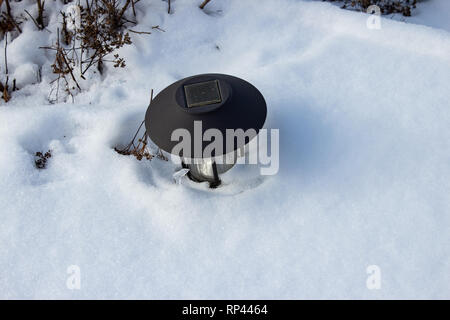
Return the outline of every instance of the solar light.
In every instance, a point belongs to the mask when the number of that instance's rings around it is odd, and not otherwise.
[[[188,176],[191,180],[199,182],[208,181],[211,187],[217,187],[220,183],[219,174],[226,172],[233,167],[238,155],[237,150],[243,149],[257,134],[264,124],[267,112],[266,103],[261,93],[252,85],[246,81],[233,76],[222,74],[202,74],[182,79],[165,88],[154,98],[147,110],[145,118],[145,124],[148,136],[158,147],[167,152],[181,157],[183,167],[189,169]],[[226,138],[228,129],[236,130],[241,129],[245,132],[255,132],[242,139],[233,139],[233,141],[223,141],[221,150],[216,149],[212,155],[208,156],[204,155],[205,148],[212,142],[203,139],[205,133],[210,129],[216,129]],[[193,137],[190,141],[190,152],[175,150],[179,141],[173,138],[173,133],[178,129],[182,129]],[[223,161],[226,157],[229,161]]]

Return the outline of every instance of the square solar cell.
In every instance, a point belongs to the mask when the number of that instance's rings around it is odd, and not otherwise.
[[[219,87],[217,79],[210,81],[202,82],[183,86],[184,87],[187,104],[189,108],[197,107],[207,105],[219,103],[222,101]]]

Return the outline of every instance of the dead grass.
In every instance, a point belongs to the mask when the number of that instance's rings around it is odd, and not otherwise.
[[[398,13],[402,14],[405,16],[411,16],[412,10],[416,7],[416,3],[421,0],[321,0],[324,1],[334,2],[339,1],[343,3],[342,8],[347,9],[359,11],[365,11],[372,5],[377,5],[380,9],[383,15]]]

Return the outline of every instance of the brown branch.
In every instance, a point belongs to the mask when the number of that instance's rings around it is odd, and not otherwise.
[[[160,25],[155,25],[157,26],[153,26],[152,29],[154,29],[158,30],[162,32],[164,32],[166,31],[158,26]]]
[[[43,14],[45,3],[45,1],[37,0],[38,14],[38,16],[36,20],[40,27],[39,29],[41,30],[45,28],[44,23]]]
[[[87,72],[88,69],[92,66],[95,61],[95,57],[97,57],[98,48],[97,50],[96,48],[96,50],[92,56],[91,55],[90,61],[88,65],[84,70],[84,71],[82,71],[81,75],[84,75],[85,72]],[[81,63],[85,63],[90,60],[88,59],[90,58],[87,59],[83,62],[82,60]]]
[[[132,3],[132,9],[134,17],[136,17],[135,4],[135,0],[132,0],[131,5]]]
[[[211,1],[209,0],[205,0],[200,4],[199,8],[201,9],[205,9],[203,8]]]
[[[62,57],[65,63],[68,68],[70,74],[73,80],[77,86],[80,91],[81,91],[81,89],[74,75],[71,67],[67,61],[65,55],[65,53],[62,48],[61,52],[62,50]]]
[[[5,33],[5,43],[4,52],[5,68],[5,73],[7,76],[9,72],[8,72],[7,55],[7,43],[8,45],[7,33]]]
[[[135,145],[135,141],[141,129],[145,122],[144,119],[139,126],[137,130],[132,139],[125,148],[121,149],[115,147],[114,150],[118,153],[122,155],[132,155],[136,157],[139,161],[145,158],[150,161],[154,156],[154,155],[150,153],[149,149],[147,148],[148,142],[148,138],[147,131],[145,131],[141,138],[137,139],[137,143]],[[159,152],[157,155],[158,158],[165,159],[164,155],[158,150]],[[150,105],[152,103],[153,97],[153,88],[151,91]],[[161,157],[159,153],[163,156]]]
[[[130,29],[128,29],[128,31],[133,33],[140,34],[151,34],[151,32],[145,31],[137,31]]]
[[[37,19],[34,19],[30,13],[25,9],[24,8],[25,13],[30,17],[36,26],[39,30],[42,30],[41,26],[40,26],[36,20]]]
[[[7,42],[8,44],[7,37],[7,33],[5,33],[5,67],[6,81],[4,86],[1,82],[0,90],[1,88],[2,90],[3,95],[2,97],[6,103],[7,102],[11,99],[10,98],[8,92],[8,84],[9,78],[8,74],[7,55]]]
[[[121,27],[122,26],[127,22],[131,23],[135,25],[137,24],[137,21],[130,20],[124,17],[120,18],[125,21],[125,23],[121,23]]]
[[[7,10],[7,13],[10,17],[11,15],[11,8],[9,2],[9,0],[5,0],[5,2]]]
[[[127,0],[127,1],[121,11],[118,16],[118,21],[120,21],[120,20],[124,14],[131,1],[132,0]]]
[[[128,29],[128,31],[133,33],[140,34],[151,34],[151,32],[147,31],[138,31],[130,29]],[[165,30],[163,30],[163,29],[158,26],[160,25],[155,25],[157,26],[152,26],[152,29],[154,29],[158,30],[162,32],[165,32]]]
[[[11,8],[10,5],[9,0],[5,0],[6,7],[7,11],[7,13],[6,15],[8,19],[14,26],[19,32],[20,33],[22,33],[22,31],[18,24],[17,23],[14,19],[11,12]]]

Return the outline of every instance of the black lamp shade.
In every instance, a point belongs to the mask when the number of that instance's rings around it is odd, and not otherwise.
[[[205,131],[211,128],[219,129],[225,138],[227,129],[241,129],[245,131],[249,129],[254,129],[256,133],[252,136],[246,137],[245,141],[234,140],[233,150],[227,150],[227,145],[223,142],[223,150],[216,150],[215,156],[219,156],[241,148],[253,138],[263,126],[266,118],[267,110],[266,103],[261,93],[251,84],[244,80],[233,76],[222,74],[201,74],[180,80],[172,84],[160,92],[153,100],[147,110],[145,118],[145,124],[148,136],[158,147],[171,154],[173,149],[180,141],[171,141],[172,132],[177,129],[183,128],[189,131],[191,135],[191,155],[194,155],[194,121],[202,121],[202,136]],[[211,141],[202,141],[202,154],[204,149]],[[183,157],[182,151],[178,156]]]

